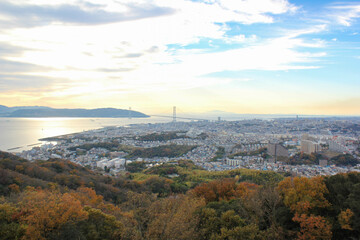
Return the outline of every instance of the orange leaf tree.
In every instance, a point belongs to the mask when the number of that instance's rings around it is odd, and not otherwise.
[[[208,183],[204,183],[200,185],[193,190],[193,194],[198,197],[203,197],[207,203],[210,202],[222,200],[229,200],[235,198],[236,192],[236,187],[237,187],[234,179],[221,179],[223,180],[218,180],[212,181]]]
[[[306,214],[300,214],[296,213],[293,219],[293,221],[298,222],[300,225],[300,232],[298,232],[298,240],[329,240],[332,238],[331,225],[321,216],[315,216],[311,214],[310,216]]]
[[[354,213],[349,209],[344,210],[346,211],[341,211],[338,217],[338,220],[340,224],[342,229],[351,230],[353,230],[351,226],[351,219],[354,215]]]
[[[285,205],[291,209],[295,214],[292,220],[300,224],[300,230],[298,233],[298,240],[310,240],[331,239],[332,235],[331,229],[332,227],[330,223],[322,216],[316,216],[312,214],[309,214],[312,209],[317,208],[326,208],[330,206],[330,204],[324,195],[329,192],[328,191],[322,177],[316,177],[310,178],[300,177],[290,178],[291,177],[285,179],[278,184],[278,190],[282,196]]]
[[[250,197],[255,193],[259,186],[259,185],[252,183],[245,182],[240,182],[236,188],[236,196],[242,198],[242,199],[246,199]]]
[[[293,178],[290,177],[286,178],[278,184],[278,189],[283,198],[285,205],[295,212],[300,213],[307,213],[309,209],[318,208],[325,208],[330,206],[329,202],[328,202],[324,196],[328,191],[322,177],[315,177],[311,178],[301,177],[297,177]]]
[[[74,225],[78,222],[87,219],[88,215],[86,211],[84,211],[80,202],[68,193],[62,194],[58,192],[53,192],[41,190],[36,191],[31,191],[25,192],[21,206],[22,210],[26,213],[22,218],[22,221],[28,225],[25,235],[25,239],[45,239],[59,231],[61,231],[61,228],[66,225]]]

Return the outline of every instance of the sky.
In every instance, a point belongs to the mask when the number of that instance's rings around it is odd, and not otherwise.
[[[0,0],[0,104],[8,106],[29,106],[38,105],[59,108],[97,108],[101,107],[130,108],[150,114],[159,113],[172,113],[172,107],[176,106],[184,112],[205,112],[215,110],[246,114],[283,114],[360,115],[360,1],[266,0],[100,0]]]

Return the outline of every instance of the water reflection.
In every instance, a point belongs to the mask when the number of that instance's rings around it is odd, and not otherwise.
[[[172,119],[168,119],[151,117],[152,118],[138,118],[134,119],[120,118],[0,118],[0,150],[7,151],[12,148],[22,147],[11,151],[20,151],[33,148],[27,145],[39,143],[38,139],[48,137],[67,134],[105,127],[108,126],[124,126],[130,124],[147,123],[168,122]]]

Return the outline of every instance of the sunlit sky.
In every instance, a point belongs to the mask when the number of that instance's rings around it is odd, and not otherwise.
[[[202,112],[217,110],[238,113],[360,115],[360,1],[343,2],[315,0],[296,1],[276,0],[72,0],[0,0],[0,104],[8,106],[24,106],[39,105],[60,108],[96,108],[101,107],[132,108],[149,114],[171,112],[173,105],[185,112]]]

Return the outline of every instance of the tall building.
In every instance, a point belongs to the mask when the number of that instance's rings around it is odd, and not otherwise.
[[[275,143],[269,143],[267,147],[267,153],[273,157],[274,157],[275,162],[277,161],[278,157],[288,157],[289,155],[288,149],[287,149],[283,146],[279,144]]]
[[[301,144],[301,151],[307,154],[315,153],[321,151],[322,149],[319,143],[314,140],[316,139],[311,138],[306,134],[305,133],[302,137]]]
[[[344,146],[340,143],[334,140],[329,140],[328,142],[329,146],[329,150],[336,152],[346,152],[347,150],[345,146]]]

